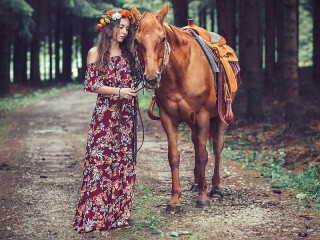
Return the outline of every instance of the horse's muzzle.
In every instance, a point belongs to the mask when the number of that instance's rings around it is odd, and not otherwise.
[[[145,80],[145,87],[150,89],[154,89],[158,88],[159,84],[158,83],[158,78],[154,78],[156,79],[149,80]]]

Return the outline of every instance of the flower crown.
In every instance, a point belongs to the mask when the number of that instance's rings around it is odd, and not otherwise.
[[[103,10],[101,14],[101,15],[97,16],[101,18],[99,23],[96,26],[98,30],[102,30],[106,24],[110,23],[113,20],[117,20],[123,18],[127,18],[129,19],[131,24],[132,24],[136,21],[135,20],[132,14],[129,10],[123,9],[119,9],[121,10],[111,11],[112,10],[107,11]]]

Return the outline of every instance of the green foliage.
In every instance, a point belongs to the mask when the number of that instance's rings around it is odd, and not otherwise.
[[[5,139],[5,133],[6,129],[5,124],[6,119],[5,116],[1,116],[0,114],[0,141],[4,141]]]
[[[229,147],[223,150],[222,156],[227,159],[241,161],[244,163],[243,166],[246,169],[254,169],[260,172],[261,177],[270,178],[270,185],[273,187],[278,188],[295,189],[303,192],[303,196],[307,199],[313,200],[318,203],[320,203],[320,171],[319,167],[315,164],[310,164],[301,174],[296,174],[291,171],[284,168],[284,164],[286,155],[284,149],[280,149],[276,152],[268,156],[265,152],[250,151],[249,155],[244,153],[246,152],[242,150],[233,150]]]
[[[65,0],[67,1],[63,1],[64,7],[64,8],[68,9],[76,16],[82,17],[86,17],[90,18],[91,17],[95,17],[99,15],[103,9],[109,8],[107,7],[109,6],[113,6],[110,4],[105,4],[105,2],[103,7],[99,5],[103,2],[96,1],[80,0]]]
[[[310,9],[309,0],[300,0],[299,3],[299,32],[298,30],[299,37],[298,35],[299,43],[298,49],[299,61],[299,66],[303,67],[304,66],[308,66],[312,65],[312,60],[313,44],[312,46],[313,38],[313,24],[309,24],[313,22],[312,16],[310,13]]]
[[[133,213],[131,214],[138,216],[139,220],[134,220],[129,226],[121,231],[131,231],[135,233],[138,231],[145,231],[145,230],[149,231],[153,234],[162,234],[162,232],[156,228],[158,227],[164,218],[162,217],[151,208],[147,208],[148,204],[154,202],[154,195],[151,189],[147,186],[138,181],[137,180],[135,187],[135,193],[136,197],[135,204],[133,208]],[[138,235],[141,236],[141,234]]]
[[[11,29],[17,31],[16,33],[24,35],[28,37],[30,37],[30,29],[34,23],[32,19],[33,10],[31,6],[24,0],[2,0],[0,3],[0,22],[9,25]]]
[[[34,91],[28,95],[24,95],[18,94],[12,97],[1,98],[0,101],[0,112],[11,111],[16,110],[20,108],[28,106],[46,98],[53,96],[61,92],[66,91],[77,89],[80,89],[82,86],[78,84],[68,84],[67,86],[61,87],[55,87],[48,89],[42,89]]]
[[[150,105],[153,94],[153,92],[145,90],[141,90],[138,95],[139,101],[139,106],[141,111],[147,112],[148,109]]]

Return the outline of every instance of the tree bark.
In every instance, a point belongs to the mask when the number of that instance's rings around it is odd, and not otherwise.
[[[94,24],[93,24],[91,19],[86,18],[82,18],[81,21],[82,21],[81,36],[80,35],[81,54],[82,64],[80,72],[79,70],[79,75],[78,77],[79,81],[83,81],[85,76],[86,65],[86,60],[89,49],[93,46],[94,38],[93,39],[94,34],[92,34],[91,29]]]
[[[275,10],[275,0],[265,0],[265,79],[264,86],[265,94],[269,95],[273,95],[274,91],[275,75]]]
[[[199,20],[200,18],[199,26],[205,29],[206,29],[207,25],[206,27],[207,24],[206,19],[206,6],[204,6],[202,5],[199,12]]]
[[[49,81],[52,82],[53,80],[53,49],[52,44],[53,46],[52,28],[53,26],[51,16],[50,17],[49,24],[48,35],[48,39],[49,61]]]
[[[218,30],[219,34],[223,36],[227,40],[227,44],[235,49],[236,45],[236,18],[235,20],[236,14],[236,0],[216,0],[217,2],[217,14]]]
[[[298,21],[297,0],[284,0],[284,42],[286,43],[284,46],[284,69],[285,95],[285,118],[286,126],[285,133],[290,134],[296,133],[299,128],[301,124],[301,117],[299,113],[298,103],[299,101],[299,87],[298,64],[298,30],[297,26]]]
[[[320,1],[318,0],[313,0],[313,76],[314,84],[320,89],[320,41]]]
[[[72,80],[72,46],[73,42],[72,25],[72,17],[71,13],[65,13],[64,17],[63,26],[63,65],[62,80],[64,83],[71,82]]]
[[[10,43],[11,45],[10,38],[10,30],[9,26],[3,23],[0,23],[0,30],[1,28],[0,35],[0,64],[1,68],[0,75],[0,95],[4,96],[9,94],[10,92],[10,88],[9,90],[10,84]]]
[[[211,31],[214,32],[215,30],[215,9],[216,3],[215,5],[215,0],[211,0],[210,10],[211,26]]]
[[[30,82],[32,86],[39,86],[41,82],[40,71],[40,34],[42,6],[43,1],[39,0],[34,0],[36,1],[32,1],[32,6],[34,9],[34,16],[35,26],[33,30],[33,34],[31,43],[31,47],[30,51],[31,57],[30,78]]]
[[[174,24],[179,27],[183,27],[187,25],[188,13],[188,0],[172,0],[173,7],[174,13]]]
[[[282,101],[284,100],[284,94],[283,94],[285,90],[284,85],[284,68],[283,70],[284,62],[284,52],[283,54],[284,48],[284,19],[283,4],[283,0],[276,0],[275,3],[276,9],[276,33],[277,53],[276,74],[276,88],[275,90],[277,98]]]
[[[61,43],[60,45],[61,35],[61,10],[62,12],[61,0],[57,1],[56,10],[56,18],[54,32],[54,39],[55,45],[54,43],[55,49],[55,80],[58,81],[62,81],[62,79],[60,77],[61,72],[60,69],[60,49]]]
[[[247,117],[252,120],[257,121],[261,120],[263,116],[261,104],[261,89],[257,86],[261,85],[259,81],[263,81],[262,80],[261,76],[262,74],[260,43],[259,18],[258,3],[259,0],[240,0],[240,34],[239,38],[240,50],[239,48],[240,56],[240,60],[242,72],[241,75],[243,79],[247,89]]]
[[[14,78],[13,82],[16,84],[25,85],[27,85],[27,41],[24,37],[17,36],[14,43],[14,55],[13,64]]]

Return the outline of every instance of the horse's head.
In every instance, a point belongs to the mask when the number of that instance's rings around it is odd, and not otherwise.
[[[145,87],[153,89],[158,88],[160,83],[161,74],[164,68],[167,63],[169,58],[170,48],[166,38],[166,32],[163,24],[165,16],[167,15],[169,8],[169,4],[168,4],[162,8],[159,13],[151,13],[147,12],[142,15],[140,13],[134,6],[131,11],[137,21],[137,26],[135,34],[135,44],[137,52],[138,57],[142,66],[145,80]]]

